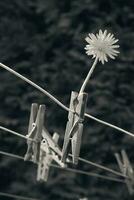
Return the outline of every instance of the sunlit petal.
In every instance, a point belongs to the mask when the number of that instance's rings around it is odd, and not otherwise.
[[[87,35],[89,36],[84,39],[87,41],[88,45],[86,45],[85,50],[86,50],[86,54],[90,56],[91,54],[92,58],[94,58],[98,57],[98,60],[103,64],[105,63],[103,62],[108,62],[108,57],[112,58],[113,60],[118,55],[119,51],[117,51],[117,48],[119,48],[119,45],[114,44],[118,42],[118,39],[115,39],[113,34],[109,33],[108,34],[106,29],[104,32],[101,30],[98,31],[100,32],[96,34],[90,33]]]

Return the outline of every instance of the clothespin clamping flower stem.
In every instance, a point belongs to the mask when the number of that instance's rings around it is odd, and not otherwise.
[[[106,29],[103,34],[102,30],[101,29],[98,34],[94,35],[95,34],[89,34],[89,36],[85,38],[88,43],[85,48],[86,50],[87,55],[92,55],[94,59],[95,58],[94,62],[81,87],[79,93],[75,92],[72,92],[70,103],[70,110],[68,116],[68,121],[66,127],[65,135],[64,140],[62,152],[62,160],[64,163],[69,153],[69,148],[70,150],[69,144],[71,140],[73,164],[77,164],[78,162],[79,154],[80,152],[81,140],[83,129],[83,123],[86,106],[87,98],[87,93],[84,93],[85,88],[94,70],[96,65],[99,61],[103,64],[108,61],[108,57],[114,59],[120,51],[115,50],[120,46],[115,44],[118,40],[114,38],[114,35],[109,33],[108,35]]]

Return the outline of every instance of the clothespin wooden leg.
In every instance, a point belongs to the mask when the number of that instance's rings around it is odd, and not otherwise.
[[[76,108],[75,112],[76,111],[74,118],[74,124],[76,124],[76,126],[73,133],[72,134],[72,148],[73,162],[76,166],[78,163],[78,161],[80,152],[81,142],[83,130],[83,125],[84,117],[87,101],[87,97],[89,96],[85,93],[80,94],[82,95],[78,95],[77,100],[78,100],[78,104],[77,104]]]
[[[41,143],[40,154],[40,159],[38,165],[37,176],[37,180],[40,181],[44,181],[46,182],[48,178],[50,167],[53,160],[55,160],[58,164],[62,165],[61,161],[59,159],[54,150],[55,150],[55,146],[57,149],[57,144],[59,139],[59,135],[56,133],[54,133],[52,139],[51,137],[48,133],[44,132],[43,135],[44,138],[43,139]],[[45,136],[46,133],[46,138]],[[53,150],[52,148],[53,145]]]
[[[39,109],[37,114],[36,123],[37,128],[36,133],[34,138],[35,142],[33,144],[33,150],[34,154],[33,157],[33,161],[34,163],[38,163],[39,162],[40,146],[42,138],[42,133],[44,124],[44,120],[45,112],[46,108],[45,105],[41,105],[40,104]]]
[[[124,176],[126,176],[126,177],[125,181],[130,195],[134,194],[134,174],[133,169],[130,162],[128,157],[125,151],[123,149],[121,152],[121,157],[117,152],[115,155],[117,162],[121,171]]]
[[[76,166],[78,163],[78,162],[80,151],[81,143],[83,128],[83,124],[80,123],[79,126],[78,130],[78,134],[77,135],[75,134],[72,139],[72,155],[74,155],[73,158],[73,162]]]
[[[66,131],[65,132],[64,143],[62,151],[62,159],[61,159],[63,163],[65,163],[70,149],[69,148],[70,143],[70,139],[68,135],[69,131],[70,133],[71,128],[70,124],[71,126],[70,122],[67,122]]]
[[[42,170],[44,166],[43,159],[45,155],[45,151],[44,153],[40,148],[40,158],[38,163],[37,174],[37,181],[40,181],[41,179]]]
[[[27,137],[30,138],[28,137],[32,138],[32,135],[35,133],[33,133],[35,130],[32,132],[31,132],[33,128],[33,125],[35,121],[38,109],[38,104],[34,103],[31,105],[31,109],[29,122],[28,133]],[[24,159],[25,161],[33,159],[32,158],[33,152],[32,148],[33,144],[33,141],[31,141],[27,140],[27,144],[28,146],[27,151],[24,157]]]
[[[63,163],[65,163],[70,149],[69,150],[70,136],[70,132],[73,126],[74,122],[74,113],[70,112],[73,111],[75,112],[76,102],[78,101],[76,101],[78,94],[77,92],[72,92],[70,102],[70,107],[69,107],[71,111],[69,111],[68,116],[68,121],[66,127],[64,140],[62,152],[62,159],[61,159]]]

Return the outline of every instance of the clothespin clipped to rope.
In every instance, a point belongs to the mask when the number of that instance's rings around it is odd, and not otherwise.
[[[42,138],[42,133],[44,121],[45,109],[45,105],[42,105],[38,106],[38,104],[34,103],[33,103],[31,107],[31,111],[30,116],[29,125],[27,139],[27,144],[28,146],[27,151],[24,157],[24,160],[27,161],[33,161],[34,163],[38,163],[39,161],[40,145]],[[30,138],[34,140],[33,141],[29,141],[28,139]]]
[[[78,164],[79,152],[80,154],[81,139],[83,130],[83,126],[84,116],[87,100],[88,95],[86,94],[88,93],[83,93],[79,95],[78,94],[77,92],[72,92],[71,96],[70,105],[70,110],[68,116],[68,121],[66,127],[65,135],[64,140],[62,152],[62,161],[65,162],[67,157],[69,153],[70,147],[69,145],[71,144],[72,154],[72,159],[74,164]]]
[[[117,162],[121,171],[124,176],[126,176],[126,184],[128,188],[128,190],[130,194],[130,195],[134,194],[134,172],[131,164],[128,157],[126,152],[124,151],[126,150],[122,150],[121,153],[121,154],[120,156],[117,152],[115,155]]]
[[[43,134],[43,139],[41,143],[40,154],[40,159],[38,164],[37,175],[37,181],[42,181],[46,182],[48,179],[49,172],[51,165],[52,161],[54,161],[58,163],[62,168],[66,167],[66,164],[62,163],[60,158],[58,157],[61,157],[62,153],[58,145],[59,135],[56,133],[53,134],[53,137],[51,137],[47,130],[44,127]]]

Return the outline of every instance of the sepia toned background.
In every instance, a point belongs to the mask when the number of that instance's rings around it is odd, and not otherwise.
[[[84,39],[89,32],[97,33],[99,29],[106,30],[114,34],[116,38],[119,38],[120,54],[116,60],[111,60],[104,65],[98,64],[90,81],[86,89],[89,94],[87,110],[86,111],[94,116],[123,128],[134,133],[134,28],[134,1],[118,0],[11,0],[0,0],[0,61],[38,84],[48,91],[68,106],[70,97],[71,91],[79,91],[81,85],[93,61],[85,53],[84,48],[86,43]],[[36,168],[33,164],[0,155],[0,192],[6,192],[20,195],[37,197],[43,200],[78,200],[79,198],[86,197],[90,200],[132,200],[134,197],[129,195],[125,184],[117,183],[68,172],[62,170],[51,168],[49,179],[47,183],[40,183],[36,182]],[[45,124],[51,134],[56,131],[61,135],[60,146],[62,145],[67,117],[67,112],[63,110],[48,98],[34,88],[3,69],[0,69],[0,124],[6,127],[26,135],[27,133],[30,108],[33,102],[47,105],[47,110]],[[85,125],[80,156],[86,159],[106,166],[119,171],[114,155],[115,152],[119,152],[125,148],[134,166],[134,139],[124,134],[86,118],[84,124]],[[0,150],[24,156],[27,147],[26,141],[7,133],[0,131]],[[76,168],[105,175],[111,175],[101,170],[86,164],[80,163]],[[10,198],[0,197],[3,200],[7,200]]]

